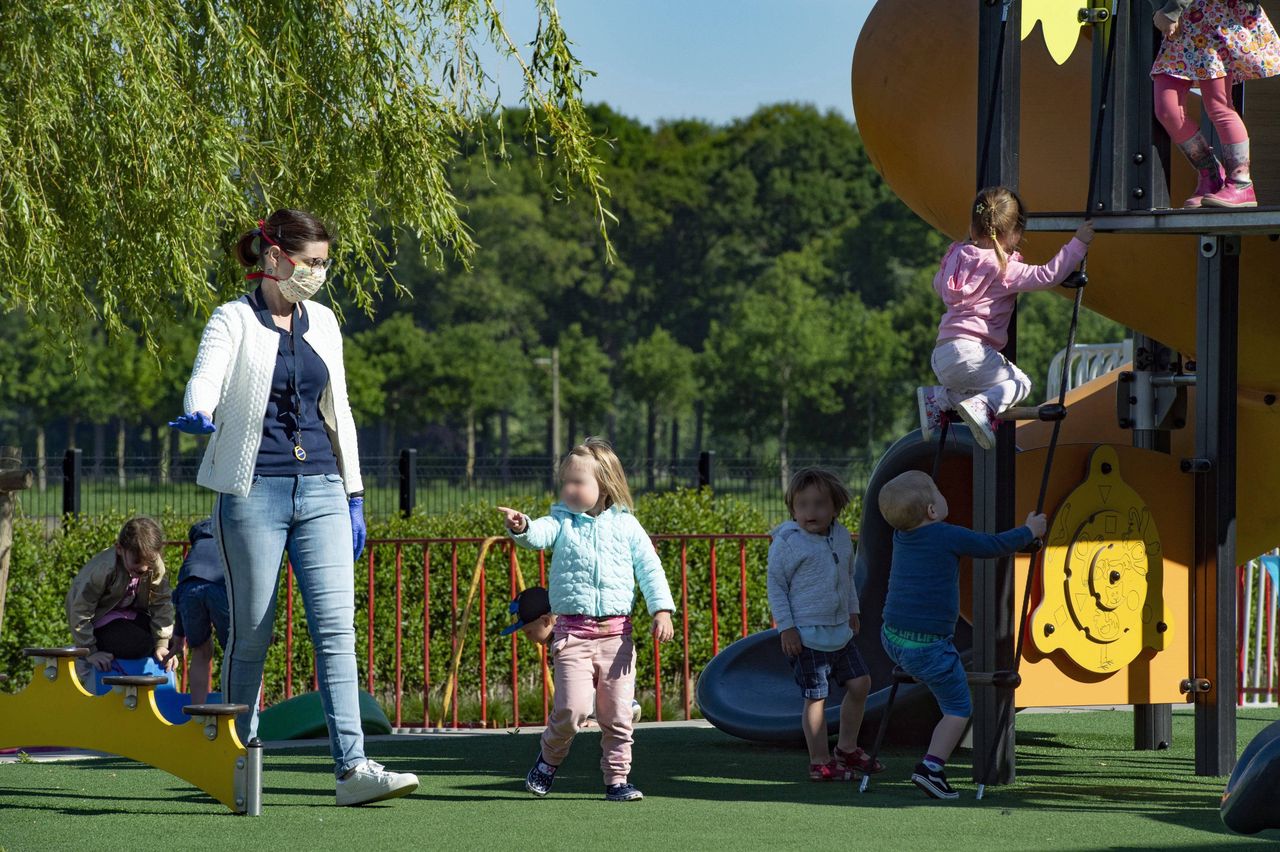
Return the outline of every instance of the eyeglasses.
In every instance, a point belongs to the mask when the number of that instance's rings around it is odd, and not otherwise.
[[[290,258],[311,268],[327,270],[333,265],[334,258],[295,258],[290,254]]]

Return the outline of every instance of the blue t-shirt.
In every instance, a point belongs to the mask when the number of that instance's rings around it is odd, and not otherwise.
[[[994,558],[1011,554],[1031,544],[1035,537],[1026,525],[996,535],[980,533],[955,525],[937,522],[906,531],[895,531],[893,538],[893,550],[887,597],[883,613],[883,623],[898,630],[945,635],[952,634],[959,615],[958,559],[962,557]]]
[[[262,439],[255,467],[255,474],[275,476],[290,475],[339,474],[337,461],[319,409],[319,398],[329,381],[329,372],[323,361],[304,337],[310,319],[300,305],[295,313],[293,334],[277,327],[267,311],[260,307],[263,303],[260,289],[249,302],[262,324],[278,334],[279,346],[267,406],[264,414]],[[296,458],[294,439],[299,427],[306,460]],[[290,360],[295,361],[294,376],[298,386],[296,396],[290,388]],[[295,397],[301,412],[294,412]]]

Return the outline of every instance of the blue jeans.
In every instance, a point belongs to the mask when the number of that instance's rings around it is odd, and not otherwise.
[[[229,628],[229,606],[225,582],[212,582],[198,578],[189,578],[178,586],[175,595],[179,623],[190,647],[195,648],[203,645],[209,641],[212,634],[216,633],[220,645],[226,651]]]
[[[365,760],[363,734],[360,722],[354,623],[354,566],[350,516],[343,481],[338,475],[255,476],[248,497],[219,493],[214,514],[216,531],[225,564],[231,615],[230,636],[225,652],[221,678],[226,702],[250,705],[252,711],[237,718],[237,731],[243,742],[256,736],[259,698],[266,655],[272,636],[283,551],[287,550],[303,600],[317,662],[319,687],[330,736],[331,750],[339,777]]]
[[[926,686],[935,697],[943,714],[967,718],[972,714],[971,698],[963,664],[950,636],[922,647],[907,647],[896,643],[882,630],[882,644],[889,658]]]

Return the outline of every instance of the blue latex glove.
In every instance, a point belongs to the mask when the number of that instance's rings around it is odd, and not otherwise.
[[[182,432],[195,435],[209,434],[216,431],[216,426],[206,412],[196,412],[189,414],[183,414],[168,423],[170,427]]]
[[[351,497],[348,502],[353,536],[353,548],[354,552],[353,561],[359,559],[364,549],[367,536],[366,526],[363,511],[364,497]]]

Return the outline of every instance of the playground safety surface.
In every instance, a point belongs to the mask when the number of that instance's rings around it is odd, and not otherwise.
[[[1131,714],[1123,711],[1019,715],[1017,784],[989,790],[985,802],[974,801],[967,752],[960,752],[947,769],[962,798],[949,804],[928,800],[907,781],[918,751],[887,750],[887,769],[862,796],[853,784],[816,784],[806,780],[806,757],[802,751],[756,746],[700,726],[639,729],[632,780],[646,793],[643,803],[604,803],[599,772],[599,734],[581,733],[547,800],[536,800],[523,791],[522,777],[538,750],[536,734],[382,738],[370,743],[370,754],[393,770],[418,772],[424,785],[409,799],[358,809],[335,808],[327,748],[267,751],[262,818],[235,817],[207,796],[163,772],[114,757],[0,765],[0,850],[118,848],[121,837],[148,837],[170,848],[198,840],[206,849],[262,848],[284,841],[297,848],[517,848],[538,837],[541,845],[616,846],[627,849],[771,849],[821,846],[887,849],[1217,849],[1226,844],[1277,843],[1277,831],[1247,839],[1229,834],[1218,819],[1218,802],[1225,779],[1193,776],[1193,716],[1175,712],[1173,747],[1163,752],[1133,752]],[[1269,722],[1280,717],[1276,709],[1244,709],[1238,713],[1240,749]]]

